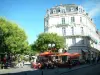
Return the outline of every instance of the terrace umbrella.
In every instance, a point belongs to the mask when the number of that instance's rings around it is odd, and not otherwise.
[[[74,53],[69,57],[74,58],[76,58],[80,56],[80,54],[78,53]]]
[[[78,53],[73,53],[74,56],[80,56],[80,54]]]
[[[62,53],[57,56],[71,56],[73,55],[67,52],[66,53]]]
[[[41,53],[40,56],[45,56],[54,55],[54,53],[50,52],[43,52],[45,53]]]
[[[63,53],[61,53],[57,55],[62,57],[61,61],[62,60],[64,62],[66,62],[67,58],[68,55],[70,58],[71,54],[67,52]]]

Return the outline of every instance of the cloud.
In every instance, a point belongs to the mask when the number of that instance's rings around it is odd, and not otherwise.
[[[93,18],[94,17],[99,15],[100,11],[100,4],[97,4],[96,6],[89,11],[89,16]]]
[[[82,5],[84,8],[89,14],[89,16],[93,18],[99,15],[100,11],[100,0],[88,0],[88,2],[86,2],[83,4]]]

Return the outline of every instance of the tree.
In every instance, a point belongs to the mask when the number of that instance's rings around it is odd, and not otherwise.
[[[0,18],[0,34],[3,34],[1,35],[0,36],[1,41],[0,39],[1,43],[0,44],[0,52],[4,52],[17,53],[24,53],[25,49],[26,51],[28,47],[27,37],[23,29],[19,28],[17,24],[9,21],[3,18]]]
[[[53,44],[54,43],[55,44],[55,48],[58,48],[56,49],[60,48],[64,48],[64,38],[63,37],[56,35],[58,34],[50,33],[41,33],[38,37],[38,38],[31,47],[32,47],[33,50],[39,50],[39,51],[43,50],[47,50],[48,48],[48,44]]]

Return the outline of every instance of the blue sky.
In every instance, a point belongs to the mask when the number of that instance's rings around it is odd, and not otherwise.
[[[85,10],[91,14],[91,16],[93,19],[98,29],[100,29],[99,23],[100,17],[99,12],[100,14],[99,3],[100,3],[99,0],[0,0],[0,16],[3,16],[10,20],[15,22],[23,29],[24,29],[28,37],[28,40],[30,44],[34,42],[37,38],[38,35],[44,31],[44,16],[46,12],[46,10],[54,6],[62,4],[75,4],[82,5],[85,9]]]

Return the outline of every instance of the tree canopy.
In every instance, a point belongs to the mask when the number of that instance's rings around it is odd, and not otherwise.
[[[0,18],[0,52],[5,52],[18,53],[22,53],[27,50],[29,49],[28,46],[27,37],[23,29],[19,28],[17,24],[9,21],[3,18]]]
[[[35,50],[40,50],[38,51],[44,50],[44,51],[48,49],[48,44],[55,44],[55,48],[58,48],[56,49],[60,48],[64,48],[64,38],[60,36],[56,35],[58,34],[50,33],[41,33],[38,37],[38,38],[34,43],[32,46],[32,49]]]

